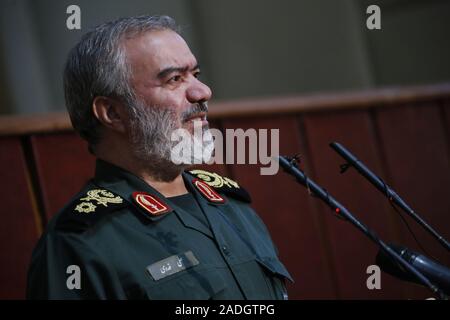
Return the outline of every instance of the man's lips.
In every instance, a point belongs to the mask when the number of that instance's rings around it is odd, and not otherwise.
[[[194,121],[198,121],[207,122],[206,118],[207,114],[206,112],[203,112],[195,114],[184,120],[184,122]]]

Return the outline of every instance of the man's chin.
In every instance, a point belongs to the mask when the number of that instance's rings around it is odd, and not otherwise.
[[[153,176],[157,179],[161,181],[167,182],[171,182],[172,181],[180,175],[182,174],[182,172],[189,168],[189,165],[181,164],[175,164],[172,162],[167,162],[166,165],[160,165],[156,167],[150,166],[149,171],[151,171]]]
[[[188,121],[184,123],[183,122],[182,128],[189,132],[192,135],[194,135],[195,131],[201,128],[202,132],[203,132],[209,129],[209,122],[206,120],[201,120],[203,121],[197,120],[199,121]]]

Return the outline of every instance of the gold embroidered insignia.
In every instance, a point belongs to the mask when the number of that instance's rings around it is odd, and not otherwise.
[[[193,170],[189,172],[193,174],[210,186],[217,188],[222,188],[220,187],[226,186],[229,188],[239,188],[239,187],[238,183],[226,177],[223,177],[215,173],[210,172],[202,170]]]
[[[93,204],[89,202],[82,202],[76,206],[75,210],[81,213],[87,213],[94,212],[96,208],[97,207]]]
[[[113,203],[115,204],[122,203],[122,198],[118,196],[115,197],[112,193],[106,190],[99,189],[95,189],[87,192],[87,197],[82,198],[79,200],[92,201],[96,201],[98,205],[102,205],[106,207],[108,206],[108,203]]]
[[[187,172],[197,179],[201,181],[206,185],[213,188],[221,194],[224,194],[231,197],[244,202],[251,203],[251,198],[247,191],[244,188],[240,187],[238,183],[230,178],[224,177],[216,173],[198,169],[189,171]],[[197,189],[199,187],[196,185]]]
[[[120,196],[116,196],[112,193],[106,190],[100,189],[94,189],[87,192],[87,196],[80,199],[81,203],[76,206],[75,210],[81,213],[87,213],[94,212],[98,205],[102,205],[106,207],[110,204],[120,204],[124,201]],[[96,201],[96,204],[92,203]]]

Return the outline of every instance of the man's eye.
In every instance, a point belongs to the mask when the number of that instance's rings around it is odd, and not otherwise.
[[[194,73],[194,77],[197,78],[199,78],[201,74],[201,73],[202,72],[198,71]]]
[[[167,81],[170,83],[178,82],[182,79],[180,75],[177,75],[172,77]]]

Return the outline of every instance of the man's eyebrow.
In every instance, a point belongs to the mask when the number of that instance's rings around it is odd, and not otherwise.
[[[189,67],[169,67],[162,70],[158,73],[157,78],[162,79],[166,77],[168,75],[175,72],[184,73],[189,70]],[[199,69],[200,69],[200,65],[198,64],[197,64],[190,70],[193,71]]]

